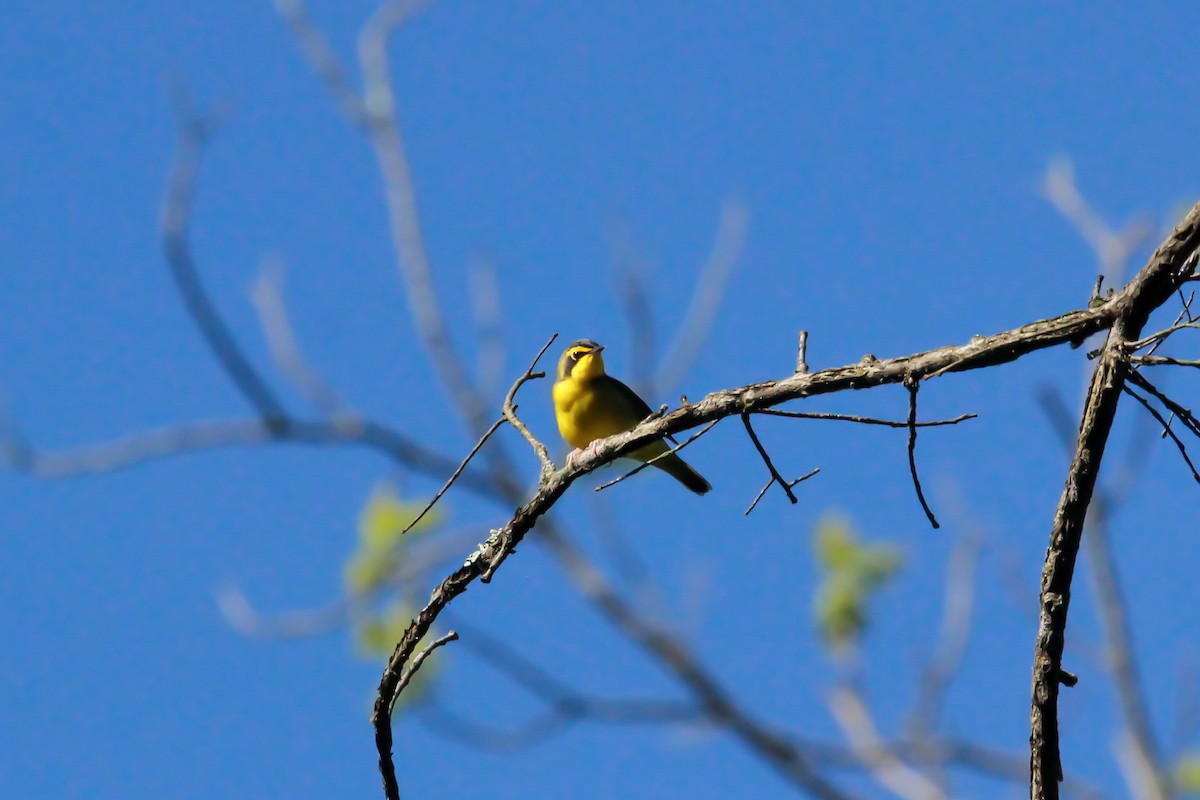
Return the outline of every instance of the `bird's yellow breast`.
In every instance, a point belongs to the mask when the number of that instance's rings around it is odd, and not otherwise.
[[[622,413],[622,406],[612,398],[603,398],[592,382],[582,382],[571,379],[556,382],[553,388],[553,396],[558,427],[561,435],[572,447],[585,448],[593,441],[629,430],[641,419],[627,419],[628,415]]]

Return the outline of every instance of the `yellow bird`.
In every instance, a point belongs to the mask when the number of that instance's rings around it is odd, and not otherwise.
[[[646,402],[624,383],[606,374],[602,354],[604,347],[593,341],[584,339],[573,342],[564,352],[559,360],[553,396],[558,427],[563,438],[579,451],[597,440],[630,430],[653,413]],[[703,495],[711,490],[711,485],[674,452],[654,461],[653,466],[662,469],[695,493]],[[670,451],[668,445],[660,439],[629,453],[629,457],[645,462]]]

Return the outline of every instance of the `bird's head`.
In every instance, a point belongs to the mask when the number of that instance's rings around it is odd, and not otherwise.
[[[574,342],[566,348],[559,361],[557,375],[558,382],[569,379],[579,381],[586,381],[605,374],[604,362],[601,353],[605,347],[591,340],[582,339]]]

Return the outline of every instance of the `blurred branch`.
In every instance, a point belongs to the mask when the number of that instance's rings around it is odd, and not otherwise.
[[[1146,244],[1154,231],[1153,226],[1142,220],[1136,220],[1128,224],[1124,230],[1116,231],[1104,222],[1077,189],[1073,164],[1069,158],[1059,157],[1049,164],[1043,183],[1044,196],[1075,229],[1094,252],[1099,262],[1101,272],[1114,284],[1123,280],[1125,269],[1135,251]]]
[[[213,306],[199,279],[191,252],[188,233],[199,165],[204,146],[214,132],[215,121],[195,116],[180,100],[179,143],[169,176],[161,218],[161,228],[163,251],[172,276],[186,308],[210,348],[236,386],[256,410],[264,425],[271,430],[279,429],[285,416],[283,406],[253,368]]]
[[[742,202],[727,199],[723,205],[712,250],[696,281],[692,298],[683,322],[673,342],[663,359],[653,383],[655,396],[667,396],[679,386],[695,364],[712,329],[715,318],[734,267],[741,256],[749,219],[749,211]]]
[[[496,272],[496,265],[492,259],[477,255],[468,262],[468,292],[476,325],[478,350],[476,368],[476,381],[480,394],[486,397],[492,396],[498,391],[503,375],[506,354],[502,309],[500,298],[500,285]]]
[[[153,460],[223,448],[277,443],[319,446],[351,446],[372,449],[418,472],[439,478],[455,468],[456,462],[412,440],[400,432],[368,419],[340,418],[336,421],[300,419],[285,417],[277,427],[271,428],[259,419],[205,420],[146,430],[106,442],[58,451],[44,451],[34,448],[18,435],[0,444],[0,454],[9,468],[45,479],[56,479],[113,472]],[[497,497],[497,489],[491,480],[480,474],[469,472],[460,477],[464,486],[482,496]]]
[[[1123,749],[1127,755],[1121,762],[1132,796],[1146,800],[1167,800],[1173,796],[1168,776],[1164,768],[1145,703],[1134,655],[1131,627],[1111,551],[1111,544],[1108,532],[1108,504],[1102,490],[1093,502],[1092,515],[1085,540],[1093,574],[1097,600],[1105,637],[1105,661],[1112,673],[1117,697],[1127,731]]]
[[[624,314],[630,334],[629,347],[629,383],[638,393],[653,397],[657,392],[653,373],[658,347],[656,326],[650,300],[652,292],[648,284],[650,265],[635,243],[628,222],[618,219],[611,227],[609,237],[613,254],[617,299]]]
[[[880,784],[904,800],[946,800],[947,796],[940,787],[918,771],[910,767],[894,752],[888,748],[880,736],[866,706],[858,692],[848,683],[842,683],[834,689],[828,701],[830,710],[850,743],[852,750],[868,768]]]
[[[295,334],[283,295],[285,271],[282,261],[275,259],[265,261],[251,292],[251,299],[257,312],[271,354],[277,368],[312,405],[314,409],[331,418],[354,415],[315,369],[310,366],[302,352]]]
[[[944,596],[938,646],[934,656],[923,672],[920,688],[910,718],[910,737],[919,742],[930,737],[937,723],[949,684],[959,669],[970,637],[975,603],[977,569],[983,542],[979,535],[964,534],[957,537],[946,564]]]

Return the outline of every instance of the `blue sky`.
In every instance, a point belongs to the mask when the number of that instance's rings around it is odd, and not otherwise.
[[[613,289],[611,231],[624,225],[647,262],[661,340],[680,325],[724,201],[733,197],[750,209],[748,241],[704,354],[680,387],[690,396],[790,373],[797,329],[808,328],[813,369],[951,344],[1086,304],[1095,258],[1039,192],[1050,159],[1068,154],[1087,198],[1114,224],[1138,215],[1161,227],[1197,197],[1193,41],[1200,10],[1188,4],[905,4],[476,2],[439,2],[396,38],[395,81],[437,281],[462,352],[475,357],[466,267],[474,256],[495,262],[503,307],[507,386],[552,332],[605,341],[611,371],[628,374],[628,325]],[[160,254],[156,216],[176,138],[168,87],[180,82],[227,117],[204,159],[193,240],[205,284],[243,346],[293,408],[303,402],[274,371],[247,292],[267,256],[286,262],[288,303],[309,359],[354,406],[455,457],[471,446],[417,341],[396,271],[371,150],[337,114],[269,3],[96,4],[50,0],[0,9],[0,385],[13,418],[36,445],[55,451],[158,425],[248,414],[183,311]],[[54,482],[0,473],[0,638],[0,792],[6,797],[366,797],[379,791],[368,713],[381,664],[359,658],[346,632],[297,642],[250,640],[231,629],[214,601],[221,586],[236,585],[268,612],[320,606],[338,598],[359,512],[379,480],[394,479],[405,498],[423,499],[438,486],[364,451],[280,446],[189,454],[113,474]],[[808,542],[815,521],[837,509],[865,536],[903,546],[906,569],[877,599],[863,654],[865,687],[884,731],[898,731],[936,637],[944,560],[967,527],[987,533],[974,635],[944,712],[950,733],[1024,754],[1038,574],[1066,463],[1035,398],[1048,385],[1075,404],[1086,365],[1081,351],[1061,350],[986,372],[941,377],[920,394],[923,417],[981,414],[971,423],[920,435],[921,474],[945,529],[930,531],[912,493],[902,432],[764,419],[757,429],[789,474],[822,467],[794,507],[772,492],[748,520],[741,515],[766,475],[739,425],[724,424],[688,451],[716,491],[699,500],[654,474],[612,489],[608,503],[656,582],[667,619],[688,618],[693,649],[755,714],[808,738],[838,738],[824,702],[835,675],[810,619],[816,572]],[[516,756],[479,753],[406,718],[397,725],[397,761],[406,797],[786,796],[789,787],[722,733],[584,724]],[[1194,489],[1171,447],[1155,438],[1145,474],[1115,523],[1114,542],[1163,749],[1175,756],[1192,743],[1168,735],[1196,665],[1194,543],[1184,506]],[[614,697],[670,696],[678,689],[588,608],[534,542],[454,606],[456,618],[497,635],[579,690]],[[1082,675],[1063,703],[1066,768],[1121,797],[1112,750],[1117,723],[1085,567],[1072,613],[1066,665]],[[498,725],[533,716],[538,706],[477,661],[464,643],[441,651],[440,689],[458,711]],[[320,3],[312,13],[347,59],[371,3]],[[457,492],[447,499],[447,530],[487,532],[509,510]],[[813,408],[903,417],[907,397],[896,387],[822,401]],[[559,510],[582,548],[601,553],[582,485]],[[522,407],[534,432],[556,442],[546,383],[529,385]],[[1022,796],[1021,787],[965,778],[963,796]],[[1123,407],[1115,443],[1146,433],[1135,408]],[[533,481],[537,462],[507,430],[505,440]],[[1193,379],[1174,373],[1163,380],[1185,404]],[[863,797],[884,796],[876,784],[848,776]]]

